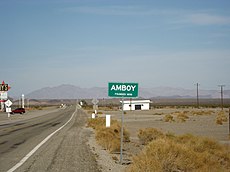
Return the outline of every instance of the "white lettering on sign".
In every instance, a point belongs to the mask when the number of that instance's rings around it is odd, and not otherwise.
[[[112,85],[111,90],[120,91],[134,91],[136,87],[136,85]]]

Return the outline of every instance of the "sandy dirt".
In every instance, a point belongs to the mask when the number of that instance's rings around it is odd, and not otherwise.
[[[230,145],[229,132],[229,125],[228,121],[220,125],[216,124],[216,118],[221,109],[217,108],[202,109],[188,108],[185,109],[167,108],[164,109],[154,109],[147,111],[129,111],[125,112],[124,117],[124,125],[130,134],[130,142],[124,144],[123,165],[119,164],[120,157],[119,153],[110,154],[99,146],[97,144],[94,137],[96,135],[92,135],[89,141],[89,145],[91,145],[91,148],[98,157],[97,159],[102,168],[102,171],[124,171],[132,161],[132,156],[137,154],[143,149],[143,145],[140,144],[138,137],[138,130],[150,127],[159,129],[165,133],[169,132],[178,135],[187,134],[189,133],[198,136],[202,136],[210,138],[216,140],[222,144]],[[120,111],[98,111],[104,113],[98,116],[104,118],[106,113],[111,115],[111,119],[115,119],[120,121],[122,112]],[[183,112],[186,111],[186,114],[189,118],[185,122],[181,122],[177,119],[177,115],[174,113]],[[166,114],[170,114],[174,117],[175,121],[171,122],[166,122],[163,120]],[[225,114],[228,119],[229,117],[229,109],[224,109]],[[211,113],[204,115],[196,115],[201,111]]]
[[[229,141],[228,122],[225,122],[221,125],[216,124],[216,119],[217,115],[222,109],[190,109],[160,109],[145,111],[127,111],[124,115],[124,124],[127,129],[130,133],[131,139],[138,139],[137,136],[138,130],[149,127],[154,128],[160,129],[164,132],[169,132],[174,133],[178,135],[190,133],[195,135],[208,137],[220,141]],[[175,113],[179,112],[183,112],[186,111],[186,113],[189,118],[184,122],[180,122],[177,118]],[[104,112],[107,114],[111,114],[113,120],[114,119],[120,120],[121,116],[121,112],[114,112]],[[162,119],[168,114],[171,114],[175,120],[174,122],[166,122]],[[201,111],[210,112],[209,114],[199,115],[194,114]],[[228,118],[228,109],[225,109],[225,114]]]

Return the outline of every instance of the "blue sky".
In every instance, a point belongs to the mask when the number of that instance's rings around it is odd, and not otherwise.
[[[201,89],[219,89],[218,84],[225,84],[228,90],[230,86],[230,0],[166,0],[162,1],[146,0],[48,0],[0,0],[0,57],[1,61],[0,78],[12,87],[10,94],[15,95],[25,94],[43,87],[65,84],[71,84],[82,87],[107,87],[108,81],[127,82],[138,82],[141,87],[148,88],[162,86],[179,87],[193,89],[198,81]]]

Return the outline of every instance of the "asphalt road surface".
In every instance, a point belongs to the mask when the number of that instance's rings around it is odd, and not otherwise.
[[[18,168],[11,171],[21,172],[25,172],[29,171],[34,172],[55,171],[61,172],[78,171],[82,172],[93,171],[99,171],[99,169],[94,155],[87,144],[88,139],[90,135],[90,131],[84,128],[87,116],[81,109],[72,106],[58,111],[34,118],[3,124],[0,125],[0,171],[5,172],[11,169],[17,164],[32,150],[48,136],[52,133],[54,133],[50,139],[46,142]],[[64,125],[64,127],[60,129]]]

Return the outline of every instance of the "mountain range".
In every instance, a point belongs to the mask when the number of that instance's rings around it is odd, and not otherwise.
[[[108,89],[103,87],[82,88],[73,85],[63,84],[63,85],[52,87],[47,87],[37,90],[34,91],[26,95],[27,98],[32,99],[81,99],[102,98],[108,98]],[[153,88],[139,88],[139,97],[144,98],[196,98],[197,94],[196,89],[173,88],[174,87],[155,87]],[[199,97],[202,98],[219,98],[220,96],[220,90],[199,90]],[[224,90],[224,98],[230,98],[230,90]]]

